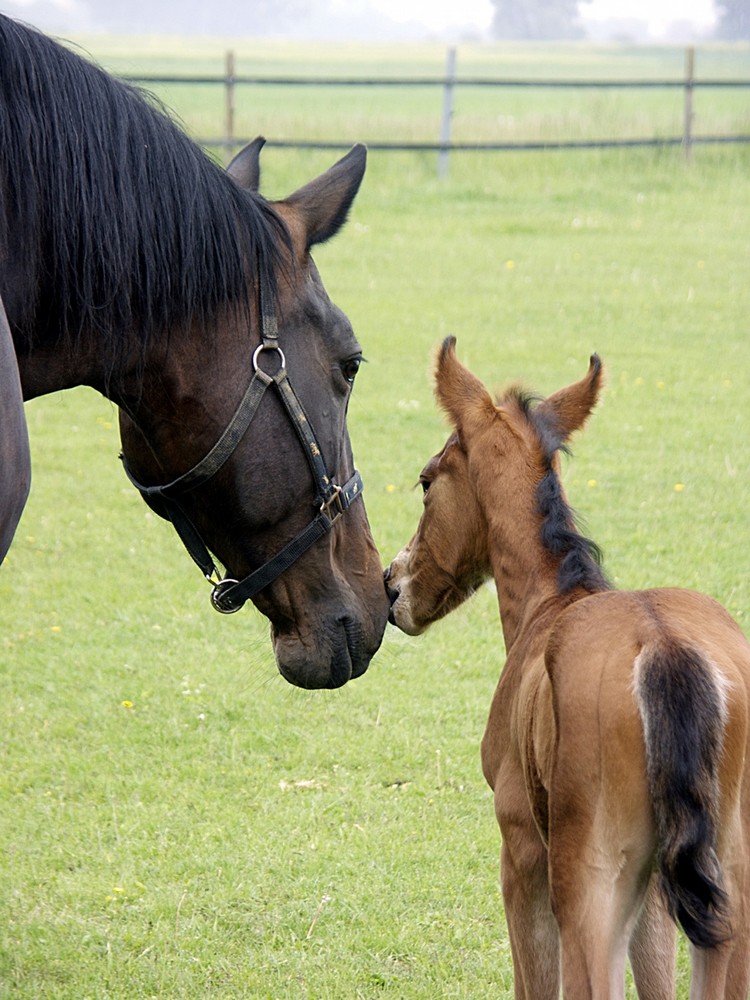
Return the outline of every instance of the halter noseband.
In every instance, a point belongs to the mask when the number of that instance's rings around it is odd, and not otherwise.
[[[261,296],[262,341],[252,355],[253,376],[243,398],[222,435],[206,456],[189,471],[163,486],[145,486],[137,481],[128,468],[124,455],[120,456],[127,476],[144,498],[153,502],[158,512],[170,520],[190,555],[212,585],[211,602],[216,611],[227,614],[237,612],[244,603],[276,579],[319,539],[328,533],[335,522],[361,494],[364,485],[357,470],[343,486],[332,483],[326,468],[320,447],[302,406],[289,381],[284,354],[278,343],[278,329],[275,312],[265,307],[270,298],[265,287]],[[233,453],[249,426],[267,389],[274,385],[301,443],[311,469],[316,491],[314,503],[319,511],[311,522],[277,553],[260,567],[241,580],[221,576],[205,543],[183,508],[178,498],[210,480]],[[280,368],[272,375],[267,374],[259,365],[260,357],[263,352],[276,352]]]

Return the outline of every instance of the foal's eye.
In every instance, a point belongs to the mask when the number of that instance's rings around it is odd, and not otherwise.
[[[360,354],[344,361],[341,365],[341,369],[345,379],[349,384],[353,384],[360,367],[364,359]]]
[[[431,484],[431,481],[423,477],[420,477],[419,484],[422,488],[423,494],[427,494]]]

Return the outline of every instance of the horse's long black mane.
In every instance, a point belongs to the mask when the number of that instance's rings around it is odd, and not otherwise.
[[[246,300],[248,269],[271,281],[282,224],[262,198],[242,191],[158,108],[137,89],[127,85],[38,32],[0,15],[0,289],[16,331],[31,344],[48,337],[77,339],[84,330],[95,330],[113,367],[118,363],[118,343],[126,330],[139,331],[143,342],[193,321],[208,324],[222,305]],[[25,295],[19,296],[18,283],[24,283]]]
[[[554,464],[555,453],[568,450],[555,432],[543,419],[536,408],[538,397],[516,388],[511,390],[511,394],[535,432],[540,445],[544,464],[544,474],[537,488],[537,510],[542,517],[541,540],[545,548],[559,560],[558,589],[562,595],[578,587],[593,592],[611,588],[601,567],[602,555],[598,545],[578,531],[574,512],[565,499],[559,476]]]

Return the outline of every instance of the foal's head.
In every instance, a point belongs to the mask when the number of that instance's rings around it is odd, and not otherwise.
[[[558,565],[558,587],[564,591],[580,585],[593,590],[606,585],[598,566],[596,546],[577,533],[558,478],[558,453],[573,432],[583,426],[597,400],[603,378],[599,356],[592,356],[587,376],[534,405],[534,398],[514,387],[496,402],[481,382],[458,361],[455,351],[455,337],[445,339],[438,356],[435,375],[436,398],[454,428],[443,449],[428,462],[420,476],[425,505],[415,536],[395,558],[385,574],[392,605],[389,619],[406,633],[416,635],[467,599],[492,572],[491,557],[511,561],[517,552],[534,552],[546,563]]]

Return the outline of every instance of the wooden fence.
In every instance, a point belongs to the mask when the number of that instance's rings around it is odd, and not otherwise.
[[[395,151],[435,151],[438,155],[438,174],[443,177],[447,172],[450,151],[495,151],[652,146],[681,146],[688,160],[695,145],[713,143],[749,143],[750,135],[701,136],[694,133],[693,98],[697,88],[750,88],[750,79],[696,79],[694,48],[686,49],[684,78],[672,80],[631,80],[609,79],[576,80],[562,79],[521,79],[478,77],[458,77],[456,70],[456,48],[448,49],[445,75],[438,77],[395,78],[391,77],[364,78],[356,77],[266,77],[236,74],[234,52],[226,52],[224,74],[216,76],[188,76],[166,75],[127,76],[130,81],[141,84],[194,84],[222,86],[224,90],[224,135],[201,137],[197,141],[207,147],[222,149],[227,156],[252,138],[236,135],[235,114],[237,89],[244,86],[333,87],[435,87],[443,90],[442,110],[436,142],[367,141],[369,149]],[[623,89],[681,89],[683,93],[682,134],[669,137],[647,137],[643,138],[504,142],[453,142],[451,136],[455,89],[466,86],[488,88]],[[321,141],[300,139],[268,141],[268,145],[278,147],[347,150],[352,142],[341,140]]]

